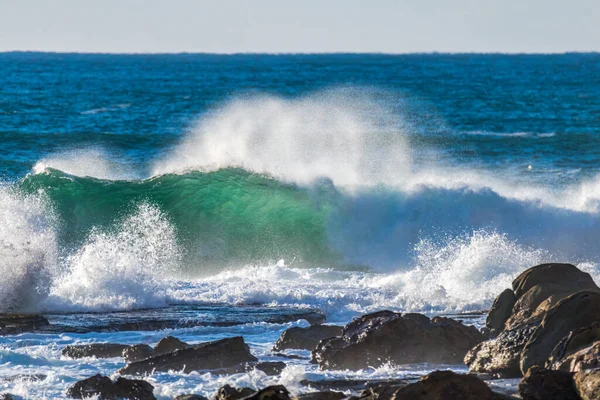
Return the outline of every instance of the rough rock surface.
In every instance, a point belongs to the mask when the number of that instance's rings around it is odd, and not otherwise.
[[[160,355],[170,353],[179,350],[184,349],[189,347],[189,345],[179,339],[172,336],[167,336],[159,341],[155,347],[153,351],[155,356],[159,356]]]
[[[249,362],[254,362],[258,361],[250,352],[242,337],[234,337],[211,342],[205,343],[157,356],[144,360],[128,364],[119,371],[122,374],[143,374],[155,371],[165,372],[171,370],[183,371],[187,373],[192,371],[213,370],[228,368]]]
[[[469,351],[465,357],[464,362],[472,372],[485,373],[489,373],[504,378],[517,378],[522,376],[520,368],[520,357],[523,349],[533,332],[537,329],[537,325],[529,325],[522,327],[503,331],[497,338],[480,343]]]
[[[595,369],[593,370],[583,371],[575,373],[573,377],[574,383],[575,388],[581,399],[586,400],[596,400],[600,399],[600,369]]]
[[[306,393],[295,397],[295,400],[341,400],[347,397],[344,393],[340,392],[332,391],[326,391],[322,392],[318,392]]]
[[[507,320],[511,316],[513,307],[516,301],[516,297],[514,293],[511,289],[506,289],[496,298],[486,319],[486,326],[491,334],[495,336],[504,329],[504,325]]]
[[[543,367],[550,356],[553,350],[563,337],[567,336],[570,331],[585,327],[596,321],[600,321],[600,293],[593,291],[584,291],[573,294],[562,300],[545,315],[540,326],[536,330],[528,342],[525,346],[521,355],[521,370],[524,374],[533,366],[538,366]]]
[[[130,363],[143,360],[154,356],[154,352],[153,348],[148,345],[144,344],[137,344],[129,347],[123,351],[123,356],[126,362]]]
[[[209,400],[205,397],[200,395],[194,394],[187,394],[183,395],[180,395],[175,397],[173,400]]]
[[[449,399],[462,400],[494,400],[494,395],[490,388],[480,379],[472,375],[457,374],[451,371],[435,371],[423,377],[420,381],[398,389],[392,398],[395,400],[445,400]]]
[[[551,399],[574,400],[578,400],[579,397],[575,390],[573,383],[573,379],[570,373],[533,367],[528,372],[522,379],[518,386],[518,390],[523,400],[544,400]]]
[[[589,326],[572,331],[559,342],[553,350],[546,364],[546,368],[574,372],[586,369],[591,369],[596,368],[597,361],[592,360],[598,356],[591,356],[595,352],[597,353],[597,346],[595,351],[594,346],[600,339],[600,322],[596,322]]]
[[[245,387],[243,388],[235,388],[227,384],[218,390],[212,398],[212,400],[238,400],[249,396],[255,393],[256,391],[250,388]]]
[[[121,357],[123,356],[123,352],[131,346],[121,344],[101,343],[91,343],[93,344],[81,345],[69,345],[63,348],[61,352],[63,356],[76,359],[86,357],[106,358]]]
[[[431,320],[422,314],[401,314],[389,311],[383,311],[362,316],[345,326],[341,337],[323,339],[312,353],[312,361],[318,363],[322,369],[359,369],[379,366],[389,362],[396,364],[406,364],[422,362],[456,364],[461,363],[468,350],[482,341],[484,337],[477,329],[448,318],[436,317]]]
[[[102,399],[125,399],[148,400],[154,400],[153,391],[154,387],[146,381],[140,380],[132,380],[120,377],[114,382],[108,377],[98,374],[76,383],[67,390],[67,395],[71,397],[80,399],[100,395]]]
[[[268,386],[249,396],[244,398],[244,400],[290,400],[289,392],[284,386],[280,385],[274,385],[272,386]]]
[[[314,350],[321,340],[333,337],[340,336],[342,333],[343,327],[337,326],[317,325],[313,325],[307,328],[295,327],[285,330],[276,343],[273,349],[275,351],[279,351],[287,349],[299,349]]]
[[[25,332],[34,331],[44,327],[49,326],[49,321],[43,316],[35,314],[14,314],[0,313],[0,335],[15,334]]]

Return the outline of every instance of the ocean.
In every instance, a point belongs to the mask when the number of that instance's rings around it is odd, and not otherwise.
[[[280,360],[270,350],[282,331],[292,326],[307,326],[305,319],[278,320],[280,314],[321,310],[329,323],[343,325],[362,313],[385,309],[455,316],[480,327],[493,300],[522,270],[542,262],[571,262],[600,280],[600,54],[523,55],[435,54],[409,55],[352,54],[312,55],[137,55],[0,53],[0,312],[41,313],[70,327],[147,319],[180,321],[175,326],[157,330],[84,330],[0,336],[0,389],[29,398],[62,398],[68,385],[96,373],[111,375],[124,364],[123,359],[73,360],[60,356],[63,345],[105,341],[152,344],[169,334],[194,343],[242,334],[260,360]],[[279,376],[269,377],[258,371],[228,376],[172,372],[149,376],[159,399],[192,392],[210,396],[223,383],[256,387],[279,382],[296,392],[306,391],[300,381],[355,377],[363,379],[414,377],[440,366],[388,366],[356,372],[319,370],[306,360],[285,360],[289,365]],[[5,379],[16,374],[44,374],[44,379]],[[292,352],[307,358],[308,351]]]

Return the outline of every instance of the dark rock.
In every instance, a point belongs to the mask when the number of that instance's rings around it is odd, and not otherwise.
[[[229,385],[225,385],[218,390],[216,394],[212,398],[212,400],[238,400],[249,396],[257,392],[250,388],[235,388]]]
[[[49,325],[48,320],[43,316],[35,314],[12,314],[0,313],[0,335],[16,334],[24,332],[28,332],[35,331]]]
[[[511,316],[513,307],[516,301],[516,297],[514,293],[511,289],[506,289],[496,298],[486,319],[486,327],[496,335],[504,329],[504,325],[507,320]]]
[[[494,400],[494,395],[489,387],[480,379],[472,375],[457,374],[451,371],[435,371],[421,378],[418,382],[406,386],[397,390],[393,397],[394,400],[445,400],[449,399],[460,400]]]
[[[294,398],[297,400],[341,400],[347,397],[344,393],[340,392],[328,391],[319,392],[305,393]]]
[[[123,356],[126,362],[129,363],[135,362],[147,359],[154,356],[154,352],[153,348],[146,344],[137,344],[129,347],[123,351]]]
[[[167,336],[159,341],[153,350],[154,356],[157,356],[173,352],[178,350],[185,349],[189,347],[189,345],[179,339],[172,336]]]
[[[81,345],[69,345],[64,348],[61,353],[64,356],[76,359],[86,357],[107,358],[122,357],[124,350],[128,349],[130,346],[121,344],[99,343],[91,343],[93,344]]]
[[[280,385],[276,385],[272,386],[269,386],[249,396],[244,398],[244,400],[291,400],[289,396],[289,392],[284,386]]]
[[[383,379],[377,380],[355,379],[340,379],[336,380],[324,380],[314,381],[304,380],[300,381],[300,385],[307,386],[313,390],[324,391],[349,391],[356,392],[361,391],[365,392],[371,390],[374,392],[381,390],[387,390],[387,388],[394,387],[399,388],[407,385],[409,382],[404,379]]]
[[[343,327],[337,326],[317,325],[313,325],[307,328],[295,327],[285,330],[276,343],[273,349],[275,351],[279,351],[287,349],[297,349],[314,350],[321,340],[333,337],[340,336],[342,333]]]
[[[572,287],[577,289],[578,291],[583,290],[598,289],[591,276],[571,264],[559,263],[549,263],[535,266],[527,270],[518,276],[512,283],[514,293],[518,299],[534,286],[540,284],[556,284],[562,287]]]
[[[358,369],[379,366],[389,362],[396,364],[406,364],[426,362],[441,364],[461,364],[466,352],[484,339],[483,335],[475,328],[445,317],[436,317],[431,320],[422,314],[401,315],[387,310],[359,317],[344,327],[342,337],[323,339],[312,353],[312,361],[318,363],[322,369]]]
[[[600,399],[600,369],[593,369],[595,370],[581,371],[574,374],[573,378],[575,389],[579,396],[584,400],[596,400]]]
[[[125,399],[148,400],[155,400],[153,393],[154,387],[146,381],[140,380],[132,380],[120,377],[114,382],[109,378],[98,374],[76,383],[67,390],[67,395],[71,397],[80,399],[90,397],[95,395],[99,395],[104,399]]]
[[[266,375],[271,376],[279,375],[287,366],[284,362],[261,362],[254,364],[248,364],[249,369],[256,369],[261,371],[265,373]]]
[[[209,400],[205,397],[200,395],[194,394],[187,394],[185,395],[181,395],[177,396],[172,400]]]
[[[464,362],[469,368],[471,372],[484,373],[489,373],[504,378],[517,378],[522,376],[520,368],[520,361],[521,353],[534,331],[537,329],[537,325],[534,324],[508,330],[504,330],[497,338],[480,343],[469,351],[465,357]]]
[[[553,350],[546,364],[546,368],[574,372],[584,369],[592,369],[597,362],[592,362],[592,359],[598,356],[590,358],[590,354],[594,352],[592,348],[596,342],[600,342],[600,322],[595,322],[592,325],[572,331],[560,341]]]
[[[289,359],[306,360],[310,358],[299,356],[299,355],[280,353],[273,353],[273,356],[275,356]]]
[[[600,366],[600,341],[594,343],[590,346],[569,354],[560,360],[552,362],[551,368],[555,370],[559,370],[571,372],[576,372],[584,370],[599,368]]]
[[[544,400],[551,399],[574,400],[578,400],[579,398],[573,385],[573,380],[571,374],[563,371],[557,371],[544,369],[536,367],[532,367],[522,379],[518,386],[518,390],[523,400]]]
[[[16,400],[16,397],[10,393],[0,393],[0,400]]]
[[[164,372],[171,370],[182,371],[188,373],[192,371],[213,370],[234,367],[237,365],[258,361],[250,352],[242,337],[234,337],[196,345],[169,353],[152,357],[148,359],[128,364],[119,371],[122,374],[141,374],[150,373],[154,370]]]
[[[547,312],[543,319],[541,324],[535,331],[521,353],[521,370],[524,375],[530,367],[536,366],[543,367],[545,363],[558,343],[571,331],[588,326],[596,321],[600,321],[600,293],[593,291],[585,291],[573,294],[562,300],[554,307]]]
[[[17,374],[15,375],[14,375],[2,377],[0,379],[9,382],[21,381],[25,381],[34,382],[44,380],[48,377],[44,374]]]

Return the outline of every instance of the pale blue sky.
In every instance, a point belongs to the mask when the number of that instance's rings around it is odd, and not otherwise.
[[[537,52],[600,51],[600,0],[369,0],[307,0],[297,1],[275,0],[217,0],[0,0],[0,51],[19,50],[106,52],[216,52],[220,53],[243,52],[382,52],[395,53],[440,51],[445,52]]]

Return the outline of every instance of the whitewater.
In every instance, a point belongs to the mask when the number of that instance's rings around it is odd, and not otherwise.
[[[362,313],[386,309],[435,315],[453,315],[480,326],[495,296],[510,285],[515,276],[527,268],[543,262],[572,262],[599,282],[600,171],[588,166],[589,160],[565,158],[547,149],[566,139],[564,131],[543,126],[536,131],[465,128],[448,135],[444,133],[449,123],[441,110],[416,113],[409,100],[390,89],[356,85],[331,85],[294,94],[254,91],[219,97],[200,113],[188,114],[178,133],[164,138],[145,134],[134,140],[120,134],[96,133],[91,142],[59,134],[60,147],[28,154],[24,173],[7,173],[0,186],[0,311],[44,313],[60,320],[72,315],[108,315],[112,312],[136,313],[154,308],[167,315],[174,306],[213,307],[209,313],[217,318],[223,307],[257,307],[320,310],[330,323],[343,325]],[[47,375],[40,381],[23,379],[2,383],[13,393],[38,398],[60,398],[69,384],[98,372],[111,374],[123,364],[119,359],[73,361],[60,356],[62,345],[106,341],[130,344],[155,343],[168,333],[193,343],[241,334],[261,360],[280,360],[269,351],[283,330],[293,326],[308,326],[304,319],[280,324],[257,320],[233,326],[202,326],[150,331],[26,334],[3,337],[0,342],[0,374],[7,377],[21,373]],[[148,378],[162,398],[192,392],[209,395],[224,383],[257,387],[278,383],[303,392],[302,379],[411,377],[436,369],[432,366],[385,367],[357,372],[322,371],[302,360],[286,360],[288,366],[280,376],[269,377],[257,371],[226,377],[199,374],[163,373]],[[124,119],[137,108],[136,101],[116,98],[106,104],[78,106],[77,116],[89,122],[78,137],[84,137],[106,118]],[[478,159],[465,150],[474,143],[484,143],[488,158]],[[510,162],[497,165],[494,150],[506,155]],[[543,148],[542,156],[528,154],[526,148]],[[15,131],[6,131],[6,143],[17,140]],[[292,352],[306,358],[308,352]]]

